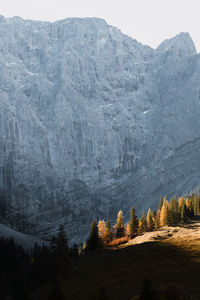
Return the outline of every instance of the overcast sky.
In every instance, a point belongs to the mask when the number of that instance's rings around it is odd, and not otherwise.
[[[182,31],[189,32],[199,52],[200,52],[200,0],[0,0],[0,14],[7,17],[20,16],[26,19],[45,20],[52,21],[69,17],[97,17],[104,18],[110,24],[117,27],[123,32],[131,36],[141,42],[156,48],[160,42],[177,34]]]

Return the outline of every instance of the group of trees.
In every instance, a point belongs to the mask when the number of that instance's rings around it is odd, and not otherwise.
[[[151,211],[151,209],[148,210],[147,215],[143,212],[140,219],[137,218],[136,211],[134,207],[132,207],[130,213],[130,217],[128,222],[125,226],[123,212],[119,210],[116,222],[112,228],[108,218],[106,222],[100,219],[97,225],[93,220],[91,227],[90,236],[86,248],[89,250],[94,250],[101,247],[105,244],[107,244],[113,240],[125,237],[130,238],[134,238],[135,236],[144,232],[157,230],[161,227],[171,225],[175,225],[182,221],[185,222],[192,218],[195,214],[199,214],[200,204],[200,196],[194,194],[186,198],[181,197],[177,199],[178,198],[172,198],[169,202],[166,198],[160,199],[158,210]]]
[[[39,287],[47,282],[50,282],[48,294],[50,299],[64,299],[63,292],[58,283],[64,279],[70,277],[80,257],[80,255],[104,247],[104,245],[120,239],[130,239],[144,232],[156,230],[163,226],[171,225],[175,225],[182,221],[185,222],[191,218],[196,214],[199,214],[200,204],[200,197],[195,194],[187,198],[174,198],[169,201],[165,198],[160,200],[159,206],[157,211],[148,210],[147,215],[143,212],[140,219],[137,218],[135,207],[131,208],[129,220],[125,223],[122,210],[119,211],[115,224],[111,226],[109,219],[105,220],[100,220],[97,225],[94,220],[91,226],[90,235],[88,240],[80,249],[75,245],[71,248],[69,247],[66,232],[61,224],[57,235],[52,238],[50,244],[41,246],[35,244],[34,248],[28,252],[23,250],[23,248],[16,245],[13,239],[8,239],[0,238],[0,261],[1,265],[0,276],[1,280],[0,287],[0,298],[4,299],[9,296],[12,300],[25,299],[32,289]]]
[[[0,273],[0,299],[11,299],[13,300],[30,299],[29,296],[32,290],[36,289],[49,282],[49,289],[47,292],[49,300],[59,299],[66,299],[62,294],[62,290],[59,284],[63,279],[68,278],[74,269],[74,264],[76,264],[78,256],[78,248],[75,244],[72,248],[69,247],[66,233],[62,224],[56,236],[52,237],[50,243],[41,246],[36,243],[32,249],[25,251],[22,246],[17,245],[12,237],[8,239],[6,238],[0,237],[0,266],[1,264]]]

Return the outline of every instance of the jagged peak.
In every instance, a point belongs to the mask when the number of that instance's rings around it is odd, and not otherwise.
[[[185,56],[192,55],[197,53],[195,45],[189,33],[187,32],[181,32],[174,37],[170,39],[168,39],[161,43],[156,50],[157,55],[158,54],[162,54],[168,52],[172,52],[173,54],[174,55],[183,57]]]

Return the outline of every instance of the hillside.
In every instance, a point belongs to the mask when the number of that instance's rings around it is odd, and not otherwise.
[[[18,232],[2,224],[0,224],[0,237],[7,238],[9,239],[10,238],[14,239],[15,243],[20,246],[20,245],[22,246],[24,250],[29,250],[34,247],[35,242],[36,243],[41,246],[44,244],[45,244],[46,246],[47,242],[40,239],[34,236],[30,235],[26,235],[20,232]]]
[[[103,288],[108,299],[138,299],[133,297],[139,295],[144,279],[149,278],[153,286],[156,291],[166,291],[167,295],[165,299],[199,299],[200,291],[199,282],[200,278],[200,218],[198,215],[194,220],[182,226],[161,228],[158,232],[146,233],[141,236],[137,237],[125,245],[115,248],[106,250],[106,252],[83,258],[76,272],[67,280],[60,283],[61,289],[67,299],[96,299],[100,289]],[[36,299],[40,294],[43,298],[49,287],[34,292],[31,299]]]

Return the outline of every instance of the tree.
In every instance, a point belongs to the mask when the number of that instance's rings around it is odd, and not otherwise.
[[[163,205],[163,200],[160,196],[159,206],[158,208],[160,211]]]
[[[106,226],[103,237],[103,240],[107,243],[111,241],[112,237],[111,236],[111,232],[110,228],[111,228],[110,224],[109,219],[107,219]]]
[[[98,225],[98,232],[99,238],[103,239],[104,234],[106,226],[105,225],[105,221],[103,220],[99,220]]]
[[[56,247],[55,251],[56,261],[56,270],[57,274],[63,277],[65,277],[67,271],[69,267],[69,252],[68,241],[66,233],[63,225],[60,225],[58,235],[56,239]]]
[[[98,229],[96,224],[95,221],[92,221],[90,232],[90,234],[89,238],[87,242],[87,250],[91,251],[95,251],[97,248],[98,250],[99,244]]]
[[[135,208],[133,206],[131,209],[130,218],[129,222],[127,226],[127,232],[128,236],[130,236],[132,238],[137,234],[138,230],[138,220],[136,214]]]
[[[33,254],[34,259],[38,254],[41,249],[41,248],[38,244],[37,242],[34,243]]]
[[[182,197],[181,196],[178,200],[178,207],[181,208],[184,202],[184,198]]]
[[[149,231],[153,231],[154,229],[154,225],[152,213],[150,207],[147,214],[147,219],[146,217],[147,223],[147,230]]]
[[[197,206],[196,213],[199,214],[200,204],[200,199],[199,198],[200,196],[198,196],[197,199]]]
[[[50,241],[50,248],[51,252],[55,254],[56,253],[57,245],[57,240],[55,236],[52,236],[51,240]]]
[[[156,229],[157,231],[160,227],[160,210],[158,210],[155,217],[154,222],[155,231]]]
[[[187,209],[185,203],[184,203],[181,208],[181,220],[184,222],[188,221],[187,220]]]
[[[139,231],[140,233],[143,232],[147,231],[147,224],[146,217],[144,212],[143,210],[142,215],[139,221]]]
[[[125,234],[125,230],[123,216],[123,212],[120,210],[118,214],[117,220],[116,223],[116,237],[119,238],[123,237]]]
[[[168,214],[169,212],[168,221],[169,225],[177,224],[178,223],[180,218],[179,217],[178,203],[176,198],[173,198],[169,203],[168,207],[169,211]]]
[[[156,210],[154,209],[152,213],[153,220],[154,219],[156,218],[156,214],[157,214]]]
[[[160,225],[161,227],[167,225],[168,225],[169,214],[168,205],[168,201],[165,199],[163,203],[163,204],[160,214]]]
[[[187,198],[185,203],[186,205],[187,210],[187,214],[188,218],[190,218],[194,217],[194,212],[192,202],[193,201],[189,198]]]
[[[83,246],[79,248],[79,255],[84,255],[86,253],[87,249],[87,243],[84,241],[82,245]]]
[[[199,200],[200,196],[200,194],[198,197],[197,194],[193,194],[192,196],[192,200],[194,213],[195,215],[198,214],[199,214],[200,198]]]
[[[66,233],[64,229],[64,227],[65,226],[61,225],[60,224],[59,229],[58,235],[56,240],[57,242],[57,246],[60,251],[62,250],[63,251],[64,249],[65,253],[69,254],[67,253],[69,253],[68,241]]]
[[[107,229],[111,230],[111,226],[109,220],[110,219],[107,219],[106,226]]]

